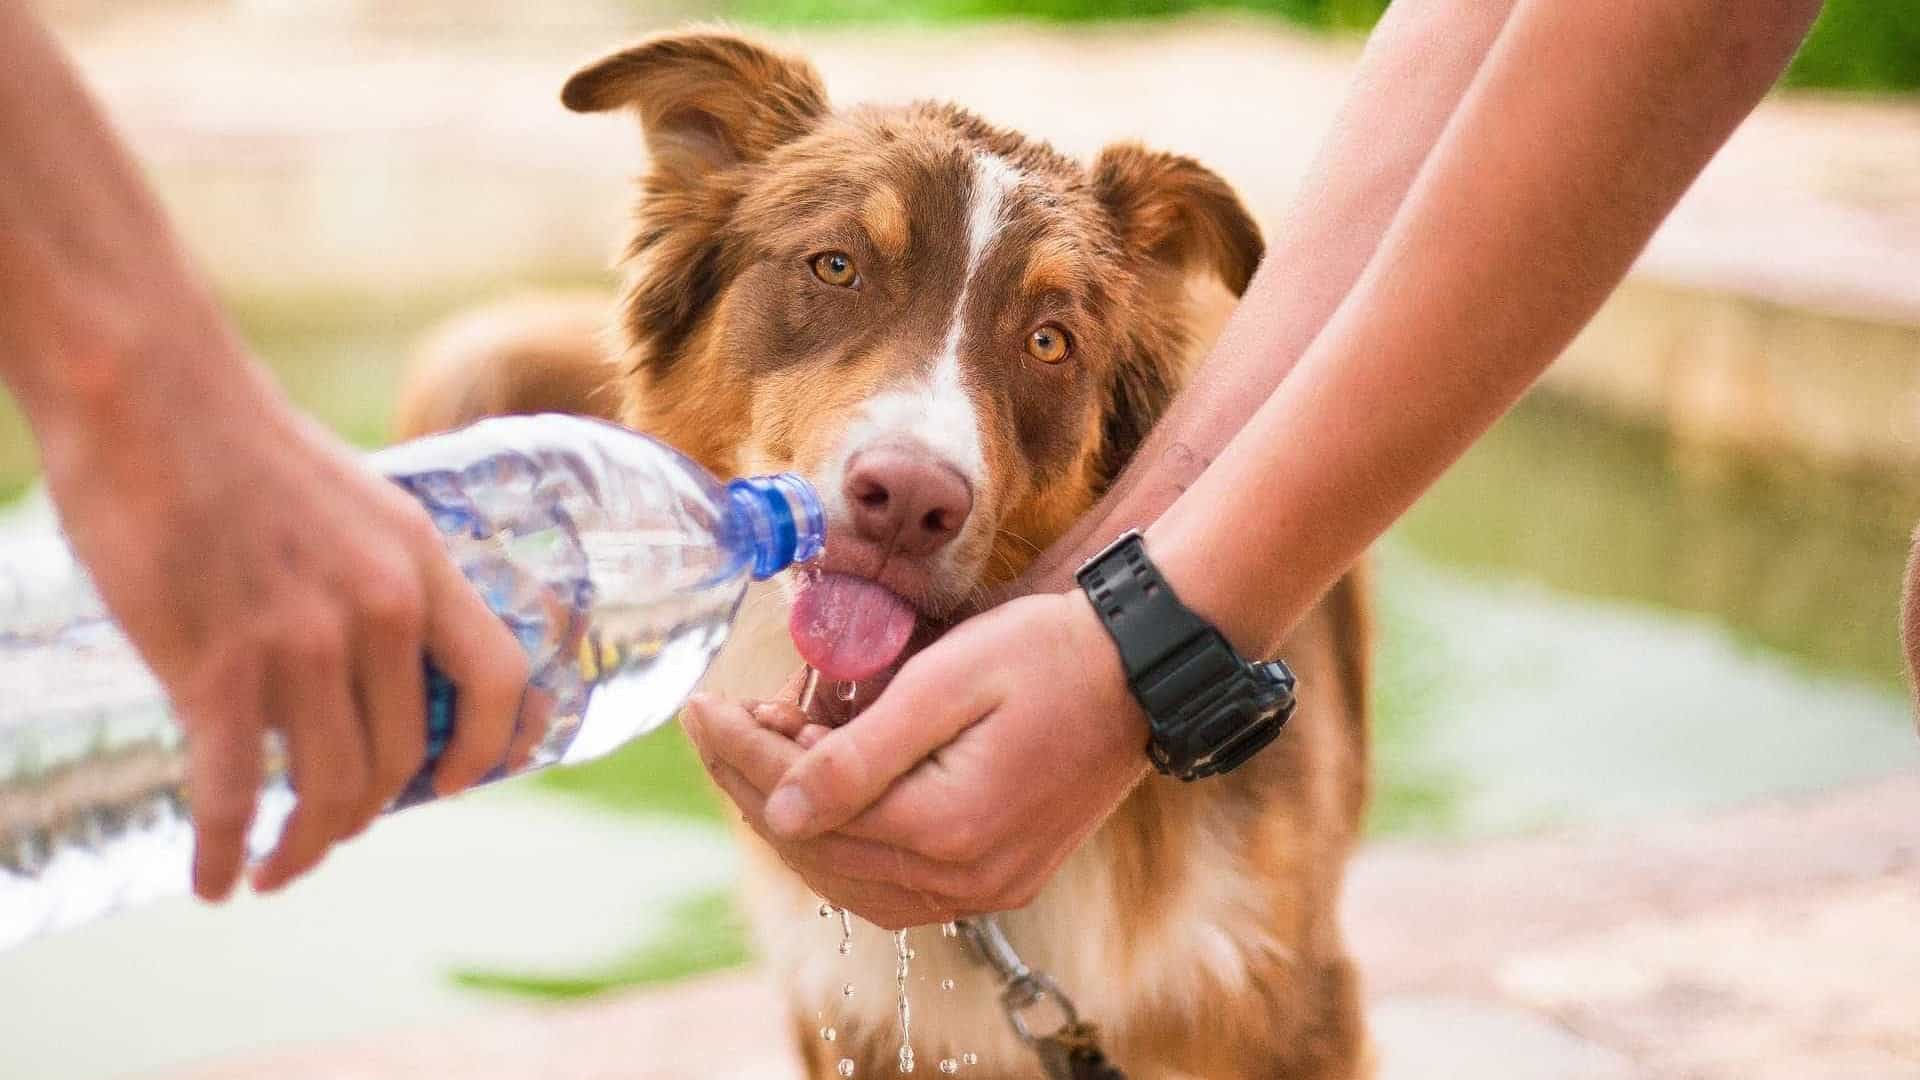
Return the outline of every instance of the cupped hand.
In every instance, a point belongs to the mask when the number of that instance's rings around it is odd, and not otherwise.
[[[818,894],[885,928],[897,928],[1016,908],[1029,903],[1068,855],[1108,816],[1145,773],[1146,720],[1127,688],[1115,649],[1084,597],[1076,592],[1022,597],[968,620],[909,660],[871,706],[844,726],[824,730],[787,704],[740,705],[700,698],[689,704],[685,724],[710,771],[754,827]]]
[[[448,558],[423,510],[399,489],[368,471],[352,451],[288,405],[236,344],[215,333],[204,347],[230,354],[209,358],[198,384],[133,378],[36,419],[51,490],[67,534],[110,611],[169,693],[188,738],[191,807],[196,830],[193,888],[204,899],[223,899],[239,878],[263,772],[264,734],[273,728],[283,735],[297,804],[274,848],[251,876],[255,889],[274,890],[315,866],[331,846],[362,830],[420,769],[425,751],[424,655],[459,686],[455,734],[432,779],[443,795],[470,785],[503,760],[528,672],[523,652]],[[184,365],[154,363],[152,370],[178,372]]]

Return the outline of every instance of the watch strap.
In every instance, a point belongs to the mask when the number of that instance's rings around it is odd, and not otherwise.
[[[1130,681],[1140,691],[1139,681],[1171,663],[1178,670],[1197,639],[1212,631],[1212,627],[1184,606],[1147,556],[1137,531],[1130,531],[1083,567],[1077,578],[1116,644]]]
[[[1275,738],[1292,713],[1294,679],[1283,663],[1247,664],[1217,629],[1186,607],[1147,556],[1139,532],[1130,530],[1081,568],[1077,578],[1119,652],[1130,689],[1149,718],[1148,756],[1158,771],[1186,781],[1234,769]]]

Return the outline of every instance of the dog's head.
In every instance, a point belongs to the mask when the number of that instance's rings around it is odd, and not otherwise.
[[[1227,184],[1194,161],[1129,145],[1110,146],[1089,166],[944,104],[833,110],[812,67],[726,33],[687,33],[655,38],[586,67],[567,82],[562,100],[575,111],[636,110],[650,155],[628,248],[623,313],[631,423],[689,452],[722,475],[793,469],[815,482],[829,510],[825,571],[795,598],[794,638],[805,658],[833,678],[862,679],[893,662],[921,616],[945,617],[983,586],[1012,578],[1099,496],[1170,401],[1194,352],[1192,277],[1208,273],[1239,294],[1263,253],[1257,227]]]

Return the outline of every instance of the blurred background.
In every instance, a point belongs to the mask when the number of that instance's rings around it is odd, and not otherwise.
[[[1908,534],[1920,516],[1920,9],[1907,0],[1832,0],[1782,86],[1712,166],[1601,315],[1549,375],[1380,545],[1374,846],[1355,886],[1365,892],[1397,855],[1507,850],[1560,837],[1644,837],[1762,805],[1819,808],[1850,793],[1904,791],[1920,763],[1902,672],[1897,599]],[[604,291],[641,150],[630,120],[568,115],[556,92],[573,67],[641,33],[694,20],[729,19],[814,58],[838,102],[949,98],[1081,155],[1130,136],[1199,157],[1234,182],[1266,224],[1275,224],[1334,110],[1380,0],[1044,0],[741,0],[729,2],[430,0],[72,0],[40,4],[139,155],[250,341],[299,402],[361,445],[381,443],[402,360],[424,329],[463,306],[530,288]],[[736,867],[718,805],[676,731],[592,764],[388,821],[282,900],[215,913],[172,903],[0,956],[0,1077],[137,1076],[465,1019],[677,980],[750,961],[729,894]],[[1527,1044],[1604,1071],[1612,1057],[1565,1040],[1652,1038],[1589,1030],[1537,980],[1507,980],[1500,993],[1548,1019]],[[29,434],[9,409],[0,413],[0,493],[28,495],[36,472]],[[1920,1074],[1914,1032],[1870,1024],[1856,1035],[1897,1069],[1849,1075]],[[1385,1024],[1391,1075],[1396,1024],[1460,1027],[1459,1015],[1413,1008]],[[1804,838],[1808,851],[1851,842],[1844,830]]]

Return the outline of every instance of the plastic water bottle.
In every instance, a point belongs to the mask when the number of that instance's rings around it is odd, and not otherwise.
[[[824,515],[813,489],[791,474],[719,483],[690,459],[644,436],[590,419],[550,415],[500,418],[378,452],[371,464],[421,501],[463,571],[530,656],[530,686],[552,701],[548,732],[522,772],[595,758],[666,723],[690,693],[727,636],[748,583],[819,555],[824,539]],[[183,739],[160,688],[112,622],[58,535],[50,531],[0,540],[0,822],[0,948],[151,898],[187,891],[192,847]],[[269,737],[268,774],[248,845],[255,858],[270,850],[294,802],[277,738]],[[391,811],[433,798],[426,779],[449,734],[455,688],[429,667],[429,763]]]

